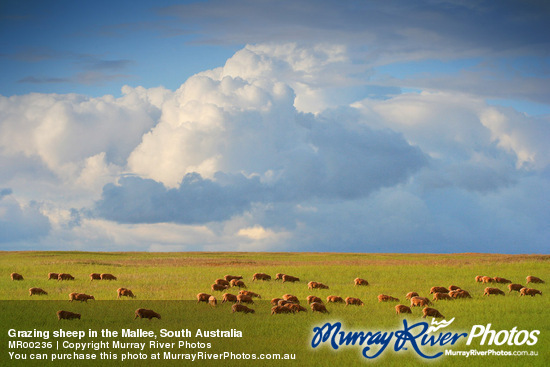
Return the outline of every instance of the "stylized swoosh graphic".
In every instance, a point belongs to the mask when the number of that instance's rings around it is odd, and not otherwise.
[[[433,325],[428,328],[428,333],[437,331],[438,330],[444,328],[448,326],[453,322],[455,318],[453,317],[451,320],[447,321],[443,320],[439,322],[434,319],[433,318],[431,322],[432,324]],[[436,325],[437,326],[432,326],[434,325]]]

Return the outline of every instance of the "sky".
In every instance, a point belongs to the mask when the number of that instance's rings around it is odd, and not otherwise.
[[[6,1],[0,5],[0,250],[163,251],[291,251],[445,253],[466,252],[515,253],[549,253],[550,234],[550,3],[544,1],[395,0],[391,1],[261,1],[255,0],[157,1]]]

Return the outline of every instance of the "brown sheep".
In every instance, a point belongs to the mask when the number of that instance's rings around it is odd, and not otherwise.
[[[284,306],[288,304],[296,304],[293,302],[282,299],[281,300],[280,299],[276,305],[279,306]]]
[[[448,293],[449,291],[450,290],[444,287],[439,287],[435,286],[437,287],[432,287],[430,290],[430,294],[437,293],[437,292],[442,293]]]
[[[17,273],[14,272],[10,274],[10,278],[11,276],[12,281],[19,280],[24,280],[23,276]]]
[[[295,312],[291,309],[287,307],[281,306],[275,306],[271,308],[271,315],[277,314],[288,313],[293,313]]]
[[[399,304],[401,305],[395,305],[396,314],[405,313],[407,313],[412,314],[412,313],[411,309],[407,306]]]
[[[209,294],[204,293],[200,293],[196,296],[198,300],[197,304],[198,303],[203,302],[208,303],[208,299],[209,299],[211,295]]]
[[[139,317],[141,319],[146,318],[150,320],[153,318],[161,319],[161,315],[152,310],[140,308],[135,311],[135,316],[134,320]]]
[[[509,284],[508,286],[509,290],[509,294],[511,291],[515,291],[519,292],[524,286],[520,284]]]
[[[526,282],[527,284],[531,282],[532,283],[544,283],[546,282],[537,277],[533,276],[527,276],[526,278]]]
[[[239,294],[247,295],[251,297],[255,297],[261,299],[261,295],[260,295],[256,293],[251,291],[241,290],[240,289]]]
[[[427,306],[432,304],[430,300],[428,298],[416,296],[410,299],[411,303],[411,307],[422,306]]]
[[[224,293],[222,297],[222,303],[228,302],[232,302],[234,303],[238,301],[237,296],[229,293]]]
[[[232,313],[239,312],[244,312],[245,314],[250,313],[255,313],[255,310],[254,310],[250,308],[245,305],[239,304],[237,303],[232,306]]]
[[[92,273],[88,276],[90,277],[90,281],[97,280],[101,280],[101,274],[99,273]]]
[[[346,306],[351,305],[364,306],[364,304],[359,298],[347,297],[345,300]]]
[[[121,288],[117,289],[117,298],[119,298],[122,296],[133,298],[135,298],[135,296],[132,291],[126,288]]]
[[[215,297],[214,296],[210,296],[208,302],[212,307],[216,307],[217,303],[217,301]]]
[[[68,311],[60,310],[56,312],[58,319],[58,320],[65,319],[69,320],[72,319],[81,319],[81,314],[75,313]]]
[[[487,287],[486,287],[483,294],[488,296],[492,294],[497,295],[503,295],[504,297],[505,293],[501,290],[497,288]]]
[[[282,278],[283,282],[295,282],[300,281],[300,279],[296,277],[284,274]]]
[[[244,278],[241,276],[225,275],[224,278],[226,281],[230,282],[234,279],[239,280]]]
[[[271,276],[267,274],[263,273],[254,273],[253,276],[252,281],[258,280],[262,280],[267,281],[271,280]]]
[[[321,299],[322,298],[316,297],[318,296],[309,295],[307,298],[307,303],[310,304],[314,302],[323,303]]]
[[[493,279],[496,283],[505,284],[511,283],[513,282],[509,280],[504,278],[498,277],[494,277]]]
[[[448,293],[451,298],[472,298],[472,296],[467,291],[460,289],[456,290],[454,290]]]
[[[395,301],[399,301],[400,300],[396,298],[388,295],[381,294],[377,296],[379,302]]]
[[[214,291],[223,291],[230,287],[228,287],[228,286],[216,284],[212,284],[211,286],[211,290]]]
[[[540,294],[542,297],[542,291],[535,289],[525,287],[520,290],[520,296],[524,296],[528,295],[533,297],[537,294]]]
[[[312,302],[310,306],[312,310],[312,312],[314,312],[329,313],[324,304],[315,302],[313,304]]]
[[[55,280],[59,279],[58,278],[58,273],[55,273],[51,272],[49,273],[48,274],[48,280],[54,279]]]
[[[422,310],[423,314],[422,318],[427,318],[425,317],[430,316],[436,318],[445,318],[439,311],[433,308],[426,307]]]
[[[335,303],[344,303],[344,299],[341,297],[332,295],[327,297],[327,302],[330,303],[330,302]]]
[[[219,278],[221,279],[216,279],[214,283],[219,285],[228,286],[228,287],[230,286],[230,282],[224,279],[223,279]]]
[[[483,282],[483,276],[479,275],[475,277],[475,281],[478,282]]]
[[[277,303],[283,299],[281,298],[273,298],[271,301],[271,305],[274,306],[279,304]]]
[[[101,273],[100,276],[101,280],[117,280],[117,277],[111,274],[107,273]]]
[[[355,279],[354,280],[354,286],[368,286],[369,284],[367,280],[361,278],[357,278]]]
[[[82,302],[87,302],[88,298],[89,299],[95,300],[95,297],[91,295],[83,294],[85,293],[80,293],[72,292],[74,293],[70,293],[69,296],[70,302],[72,302],[74,300]]]
[[[230,282],[230,284],[232,287],[247,288],[245,284],[242,280],[234,279],[233,278]]]
[[[312,281],[308,283],[308,289],[312,290],[315,289],[329,289],[329,287],[327,285],[320,283]]]
[[[443,293],[437,292],[433,294],[435,295],[434,296],[432,301],[441,300],[450,300],[454,299],[447,293]]]
[[[409,300],[413,297],[419,296],[420,295],[416,292],[409,292],[408,294],[407,292],[406,299]]]
[[[289,294],[284,294],[282,298],[287,301],[299,304],[298,296],[297,298],[296,296]]]
[[[450,285],[448,288],[449,291],[458,290],[462,288],[459,287],[454,285]]]
[[[33,287],[29,289],[29,296],[36,295],[47,295],[48,293],[44,290],[41,288]]]
[[[482,279],[482,283],[493,283],[494,281],[495,280],[491,277],[487,276],[484,276],[480,279]]]
[[[297,304],[292,304],[292,303],[290,304],[286,304],[286,305],[282,307],[286,307],[289,308],[295,313],[302,312],[307,312],[307,310],[306,308],[302,306]]]
[[[58,281],[61,280],[72,280],[76,279],[70,274],[66,273],[59,273],[58,276]]]
[[[240,303],[245,303],[254,304],[253,298],[247,295],[240,294],[238,295],[237,296],[237,302]]]
[[[275,279],[276,280],[282,280],[284,275],[286,274],[281,273],[277,273]]]

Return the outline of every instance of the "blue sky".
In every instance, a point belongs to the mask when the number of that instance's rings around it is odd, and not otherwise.
[[[550,5],[544,1],[292,1],[212,0],[135,2],[3,1],[0,10],[0,249],[45,249],[177,251],[184,250],[415,252],[548,252],[550,209],[550,87]]]

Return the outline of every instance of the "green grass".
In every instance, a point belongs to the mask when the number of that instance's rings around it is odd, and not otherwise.
[[[426,297],[431,287],[457,285],[469,291],[474,299],[436,302],[434,306],[448,319],[456,318],[448,331],[469,332],[473,325],[492,324],[492,330],[540,330],[539,340],[536,346],[480,346],[475,341],[470,347],[461,342],[451,348],[455,350],[534,350],[539,352],[539,357],[442,357],[431,363],[439,365],[490,365],[494,364],[544,366],[550,364],[547,283],[531,286],[543,291],[543,297],[521,297],[515,292],[509,295],[505,285],[493,285],[506,291],[506,296],[483,297],[484,285],[474,282],[475,275],[501,276],[524,285],[527,274],[550,280],[549,255],[448,254],[344,254],[322,253],[100,253],[78,252],[2,252],[0,256],[0,302],[5,316],[0,319],[0,345],[7,345],[7,330],[11,328],[47,330],[89,330],[138,328],[158,330],[205,329],[241,330],[245,337],[232,339],[186,339],[190,342],[200,341],[212,343],[212,352],[296,353],[297,360],[291,365],[340,366],[360,366],[366,363],[401,366],[425,364],[411,351],[396,352],[388,350],[376,360],[367,361],[360,356],[361,347],[348,347],[335,351],[325,345],[313,350],[309,347],[313,328],[329,321],[341,321],[347,331],[356,330],[372,331],[401,329],[403,317],[395,314],[395,302],[379,303],[376,295],[383,293],[399,298],[401,304],[408,304],[404,295],[413,290]],[[262,295],[263,299],[252,306],[256,311],[255,315],[232,314],[228,304],[219,304],[216,308],[196,303],[196,293],[203,292],[213,294],[220,300],[223,292],[211,292],[210,287],[214,280],[227,274],[242,275],[249,289]],[[294,294],[304,303],[307,296],[313,294],[325,299],[329,295],[360,297],[366,305],[361,307],[328,304],[329,315],[308,312],[294,315],[271,315],[269,300],[287,293]],[[279,272],[294,275],[302,280],[296,283],[250,281],[254,272],[265,272],[273,277]],[[163,316],[161,320],[133,320],[134,310],[140,308],[153,308]],[[81,292],[94,295],[97,300],[86,303],[67,302],[70,292]],[[82,313],[82,320],[58,321],[54,313],[60,309]],[[76,277],[74,281],[47,281],[47,272],[67,272]],[[115,300],[118,287],[129,287],[138,297],[133,300]],[[90,281],[88,275],[93,272],[115,274],[118,281]],[[329,290],[308,290],[306,282],[314,280],[329,285]],[[28,297],[29,287],[40,287],[49,292],[48,296]],[[422,321],[420,308],[416,308],[407,318],[411,324]],[[367,287],[354,287],[353,279],[357,277],[365,278],[371,284]],[[10,281],[10,272],[18,272],[24,276],[24,281]],[[154,365],[173,365],[178,362],[160,360]],[[243,361],[222,361],[226,365],[242,365]],[[283,361],[255,363],[259,365],[280,365]],[[3,349],[0,362],[7,361],[7,351]],[[219,365],[220,361],[200,361],[207,365]],[[70,361],[58,365],[74,365]],[[21,365],[33,365],[29,360]],[[229,289],[235,295],[239,290]]]

